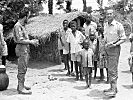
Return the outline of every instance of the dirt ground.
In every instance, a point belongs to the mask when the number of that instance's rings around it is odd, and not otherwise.
[[[118,88],[118,92],[115,98],[110,98],[106,96],[103,94],[103,90],[109,88],[109,84],[107,84],[104,82],[99,83],[97,80],[92,79],[92,88],[90,89],[85,89],[85,81],[75,81],[74,79],[75,77],[70,76],[66,76],[67,71],[66,70],[62,70],[64,69],[64,65],[63,64],[59,65],[51,64],[53,63],[43,62],[45,63],[39,62],[31,62],[26,75],[26,81],[25,83],[31,86],[32,90],[32,95],[24,95],[18,94],[16,89],[17,85],[17,64],[12,62],[8,62],[7,67],[7,73],[10,79],[8,89],[0,92],[0,100],[132,100],[133,98],[133,94],[132,96],[133,90],[131,87],[130,87],[132,83],[131,78],[131,74],[129,70],[128,62],[127,61],[129,54],[130,43],[129,42],[125,42],[125,43],[121,45],[121,53],[120,57],[119,66],[118,71],[119,69]],[[56,80],[51,81],[48,79],[48,75],[50,75],[58,79]],[[99,76],[99,71],[98,69],[98,75],[96,76]],[[105,74],[106,76],[106,72],[105,70]]]

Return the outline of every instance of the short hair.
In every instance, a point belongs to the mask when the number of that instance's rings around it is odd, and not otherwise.
[[[84,49],[84,45],[88,44],[89,46],[90,44],[89,39],[85,38],[87,39],[84,39],[82,45]]]
[[[75,21],[71,21],[70,24],[70,26],[75,25],[76,25],[77,28],[77,22]]]
[[[29,12],[28,10],[24,9],[19,13],[19,19],[21,19],[28,16]]]
[[[109,12],[114,13],[114,10],[110,8],[111,9],[107,9],[106,12],[107,14]]]
[[[63,23],[67,21],[68,23],[68,20],[66,19],[62,21],[64,22]]]

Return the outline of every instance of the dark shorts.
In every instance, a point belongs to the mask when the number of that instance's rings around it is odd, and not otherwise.
[[[88,75],[92,73],[92,67],[83,67],[83,75]]]
[[[63,54],[63,59],[64,63],[69,61],[69,54]]]

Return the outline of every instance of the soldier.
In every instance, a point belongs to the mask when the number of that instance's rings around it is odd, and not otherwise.
[[[118,70],[118,64],[120,53],[121,48],[120,45],[121,44],[124,42],[125,42],[126,38],[125,32],[122,24],[118,22],[114,19],[114,13],[112,9],[108,9],[107,12],[106,16],[107,20],[107,21],[104,26],[104,34],[106,43],[105,46],[105,51],[107,54],[107,65],[109,78],[109,82],[111,87],[110,89],[104,90],[104,93],[109,96],[115,96],[117,92],[117,86]]]
[[[38,40],[34,39],[33,40],[29,40],[29,38],[25,28],[25,23],[27,20],[28,13],[24,11],[21,11],[19,15],[19,19],[17,23],[15,24],[14,29],[14,40],[17,44],[15,50],[16,54],[18,57],[18,76],[17,74],[18,81],[18,85],[17,90],[19,94],[30,94],[33,93],[29,90],[32,88],[24,86],[25,79],[25,75],[27,71],[29,56],[29,44],[31,44],[37,46],[39,44]]]

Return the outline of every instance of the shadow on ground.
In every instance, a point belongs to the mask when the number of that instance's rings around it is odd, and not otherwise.
[[[64,77],[66,78],[60,78],[59,81],[65,81],[69,82],[76,83],[75,78],[76,77],[68,77],[70,78]]]
[[[11,89],[3,90],[5,91],[0,91],[2,95],[11,96],[13,95],[17,95],[18,93],[16,89],[12,88]]]
[[[54,74],[50,74],[55,77],[60,77],[58,76],[63,77],[67,75],[65,74],[58,73],[56,74],[52,73]]]
[[[133,85],[122,85],[124,88],[129,89],[133,89]]]
[[[94,99],[95,100],[109,100],[113,98],[111,97],[105,96],[103,92],[103,91],[96,89],[92,90],[89,92],[90,93],[86,95]]]
[[[79,90],[83,90],[87,89],[86,86],[74,86],[75,89]]]
[[[131,73],[130,70],[125,70],[127,71],[120,71],[123,73],[129,73],[130,74]]]
[[[49,72],[64,72],[64,70],[62,69],[53,69],[51,70],[47,71]]]
[[[42,69],[52,67],[56,65],[58,64],[56,64],[51,62],[43,61],[30,61],[29,64],[29,68],[34,69]]]

